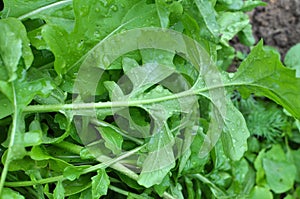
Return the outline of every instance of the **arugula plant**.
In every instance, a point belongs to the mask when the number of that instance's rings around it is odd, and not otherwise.
[[[299,197],[299,151],[296,147],[299,142],[299,134],[300,103],[299,99],[300,82],[293,69],[286,68],[280,61],[278,54],[264,47],[262,42],[258,43],[240,65],[237,73],[227,73],[226,70],[237,54],[228,41],[237,36],[244,45],[253,46],[254,42],[248,17],[245,12],[266,4],[260,1],[192,0],[175,1],[151,0],[114,1],[84,0],[63,0],[33,1],[4,0],[4,8],[1,12],[0,27],[0,91],[1,167],[0,192],[2,198],[153,198],[270,198],[286,192],[286,197]],[[262,134],[252,129],[257,115],[249,111],[243,101],[254,93],[258,97],[265,97],[277,104],[270,105],[282,115],[275,132],[284,132],[276,137],[268,128]],[[125,49],[127,44],[115,45],[118,37],[144,29],[145,47],[140,47],[119,55],[114,51]],[[151,48],[150,40],[168,46],[171,41],[167,30],[174,34],[177,41],[183,41],[187,48],[181,51]],[[256,111],[269,112],[268,107],[264,103],[253,107]],[[237,91],[242,98],[237,101],[231,98]],[[286,139],[277,145],[272,145],[273,139]],[[161,30],[165,37],[159,38],[154,30]],[[259,136],[269,138],[269,142],[260,141]],[[268,114],[276,115],[276,111]]]

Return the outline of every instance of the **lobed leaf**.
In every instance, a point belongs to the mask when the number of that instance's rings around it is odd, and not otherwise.
[[[223,132],[221,136],[223,148],[224,148],[225,154],[233,160],[237,160],[241,159],[244,154],[247,150],[247,139],[249,138],[250,134],[247,127],[246,122],[243,116],[237,108],[235,108],[231,101],[227,101],[227,111],[225,121],[225,126]]]
[[[2,63],[0,66],[1,70],[8,79],[4,80],[12,81],[17,78],[16,70],[17,71],[20,59],[23,58],[24,60],[24,64],[27,70],[29,68],[33,60],[33,56],[27,36],[26,30],[23,24],[18,20],[14,18],[4,19],[0,20],[0,30],[1,28],[0,37],[0,52]]]
[[[25,197],[20,194],[21,193],[15,191],[10,188],[4,188],[1,195],[1,198],[5,198],[16,199],[25,199]]]
[[[122,147],[123,139],[122,135],[121,135],[113,129],[112,129],[109,127],[99,127],[97,128],[101,136],[104,140],[105,144],[105,146],[113,152],[113,154],[117,155],[121,153],[122,151]]]
[[[63,199],[65,198],[64,189],[62,182],[63,181],[58,181],[54,190],[53,197],[55,199]]]
[[[152,23],[156,24],[156,13],[153,13],[152,5],[148,4],[144,1],[139,1],[135,0],[131,1],[119,0],[117,5],[114,1],[104,3],[96,0],[74,0],[73,5],[75,17],[75,22],[74,29],[70,33],[58,24],[50,24],[45,26],[42,31],[42,35],[48,45],[55,56],[55,64],[54,62],[55,69],[58,74],[65,74],[70,69],[78,64],[89,52],[93,47],[103,39],[118,30],[126,28],[131,28],[152,25]],[[144,21],[144,17],[148,17],[153,15],[153,20]],[[89,19],[98,19],[92,21]]]
[[[223,44],[227,46],[229,46],[229,44],[228,42],[236,35],[245,28],[249,23],[249,19],[247,15],[245,13],[241,12],[222,12],[218,17],[218,23],[221,28],[220,29],[221,33],[222,31],[222,35],[220,41]]]
[[[146,187],[150,187],[161,183],[167,174],[175,165],[175,159],[173,150],[174,140],[173,136],[169,133],[167,129],[163,128],[155,131],[148,144],[148,150],[149,152],[145,160],[144,159],[142,170],[137,181],[141,185]]]
[[[218,23],[217,23],[215,11],[211,2],[207,0],[196,0],[195,2],[201,16],[202,17],[205,24],[204,28],[207,29],[213,38],[209,38],[216,41],[218,40],[220,31]]]
[[[97,199],[101,197],[102,196],[107,194],[108,187],[110,183],[110,182],[109,178],[104,169],[99,169],[96,176],[92,177],[92,197],[93,199]]]
[[[295,71],[287,68],[282,65],[277,54],[271,51],[265,50],[261,41],[251,52],[247,58],[242,62],[238,70],[234,75],[229,81],[228,83],[242,91],[247,92],[252,92],[260,96],[264,96],[274,101],[282,106],[296,118],[300,119],[300,79],[295,77]]]

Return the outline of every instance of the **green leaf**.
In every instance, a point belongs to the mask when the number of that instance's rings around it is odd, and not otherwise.
[[[174,114],[178,113],[182,110],[179,109],[185,109],[180,105],[181,100],[179,98],[178,102],[177,100],[171,100],[157,103],[148,105],[143,105],[139,106],[141,107],[151,114],[152,117],[156,120],[161,121],[165,121],[169,118]],[[137,96],[137,98],[142,100],[159,98],[160,97],[169,96],[173,94],[169,91],[170,90],[164,88],[160,85],[158,85],[147,93],[140,95]],[[189,100],[185,102],[189,103]]]
[[[54,190],[53,197],[55,199],[63,199],[65,198],[64,189],[63,185],[61,181],[58,181]]]
[[[225,72],[231,64],[236,55],[235,54],[235,50],[234,48],[230,46],[226,46],[222,45],[221,47],[222,48],[217,51],[218,55],[217,66],[220,66]]]
[[[101,197],[102,196],[107,194],[108,187],[110,183],[109,177],[104,169],[99,169],[96,176],[92,177],[92,197],[93,199],[97,199]]]
[[[265,186],[266,184],[265,176],[265,172],[263,168],[262,161],[264,157],[265,153],[265,149],[264,149],[260,151],[254,162],[254,166],[256,170],[256,184],[259,185]]]
[[[1,119],[10,115],[13,113],[13,107],[11,101],[7,100],[9,99],[1,93],[0,94],[0,110],[1,108],[0,115],[0,119]]]
[[[287,159],[287,155],[284,152],[281,146],[278,144],[273,146],[270,150],[266,152],[263,150],[260,152],[254,164],[257,171],[256,177],[256,181],[258,185],[266,186],[270,187],[270,189],[276,193],[282,193],[287,191],[293,187],[296,176],[297,171],[295,165]]]
[[[141,67],[137,67],[132,70],[126,71],[126,74],[130,81],[126,81],[123,85],[118,85],[114,82],[105,82],[105,85],[110,95],[111,101],[122,101],[154,99],[158,97],[162,97],[171,94],[169,90],[163,88],[162,86],[158,86],[145,93],[145,91],[161,81],[162,81],[172,74],[175,71],[171,68],[162,66],[152,63],[151,64],[147,64]],[[139,133],[141,137],[148,137],[150,133],[150,126],[148,123],[144,125],[138,124],[134,119],[128,109],[117,109],[113,109],[113,113],[123,116],[115,119],[120,128],[133,132],[131,129],[135,129],[135,134]],[[140,107],[151,114],[155,121],[159,120],[164,123],[174,112],[179,112],[180,106],[178,106],[176,100],[171,101],[166,101],[164,102],[146,105],[142,105],[136,104]],[[131,87],[131,82],[133,87],[131,92],[129,94],[125,95],[120,87],[125,88]],[[131,128],[128,128],[127,123],[124,123],[123,117],[127,119]],[[143,74],[149,74],[146,76]]]
[[[147,187],[147,188],[161,183],[167,174],[175,165],[175,159],[173,149],[174,139],[173,137],[167,129],[161,128],[163,129],[157,131],[150,139],[148,146],[149,153],[143,163],[143,167],[141,172],[137,181],[141,185]]]
[[[222,34],[220,42],[225,45],[228,46],[229,46],[228,42],[239,32],[243,30],[249,23],[249,19],[247,15],[242,12],[222,12],[218,17],[218,23],[221,28],[220,27],[220,32],[221,30]]]
[[[290,162],[277,161],[266,158],[264,159],[263,160],[263,167],[266,173],[266,179],[269,186],[271,190],[278,194],[283,193],[289,190],[293,187],[296,173],[296,169],[295,165],[288,163]]]
[[[188,199],[193,199],[195,198],[195,194],[194,187],[192,180],[186,177],[185,179],[185,183],[188,194]]]
[[[267,3],[260,0],[247,0],[249,1],[244,1],[244,4],[242,9],[240,10],[243,11],[250,11],[254,9],[256,7],[261,6],[265,6],[269,5]]]
[[[211,112],[211,119],[204,141],[202,145],[199,154],[201,158],[205,157],[216,144],[221,136],[223,148],[226,155],[233,160],[239,160],[247,149],[247,139],[250,135],[245,120],[243,116],[234,106],[230,100],[226,98],[221,102],[213,101],[208,94],[204,92],[200,92],[203,96],[209,99],[213,104],[214,108]],[[214,97],[216,100],[216,96],[221,94],[217,92]]]
[[[133,85],[133,89],[129,96],[132,99],[136,98],[147,89],[165,79],[173,73],[175,72],[174,69],[164,66],[159,65],[158,63],[152,63],[150,56],[148,58],[149,63],[139,67],[134,68],[134,70],[126,71],[126,74],[132,83]],[[120,92],[113,95],[112,96],[116,98],[117,97],[123,97],[117,95],[121,94]],[[110,89],[109,92],[113,93],[114,90]],[[145,76],[141,76],[141,74],[148,74]],[[127,85],[131,82],[126,82]],[[161,93],[162,91],[164,89],[161,89]],[[116,89],[118,88],[113,88]]]
[[[74,30],[69,33],[63,27],[56,25],[46,25],[42,31],[42,35],[48,45],[55,56],[55,64],[54,62],[55,69],[58,74],[65,74],[69,69],[74,67],[83,59],[96,44],[106,37],[118,30],[125,27],[130,28],[145,26],[155,24],[157,23],[157,14],[153,10],[154,5],[148,4],[144,1],[136,1],[138,0],[128,1],[125,0],[119,1],[117,5],[115,1],[105,2],[100,2],[96,0],[75,0],[73,4],[75,16],[75,23]],[[151,20],[146,20],[143,18],[153,16]],[[90,19],[96,19],[91,21]]]
[[[205,24],[204,28],[208,30],[209,33],[214,40],[218,40],[219,35],[220,31],[218,23],[217,23],[215,11],[210,1],[206,0],[196,0],[195,2],[199,11],[200,14]]]
[[[263,187],[255,186],[250,193],[249,198],[250,199],[256,199],[260,198],[269,199],[273,199],[273,197],[272,192],[268,189]]]
[[[297,169],[297,172],[295,180],[298,182],[300,182],[300,149],[296,150],[291,150],[292,161],[295,165]]]
[[[244,154],[247,150],[247,139],[249,138],[250,134],[247,127],[246,122],[243,116],[234,106],[231,101],[227,101],[227,111],[225,121],[225,128],[221,136],[223,146],[225,154],[233,160],[237,160],[241,159]]]
[[[248,46],[253,46],[255,43],[255,39],[253,35],[252,26],[251,24],[247,24],[242,31],[238,33],[238,37],[240,42],[245,45]]]
[[[250,166],[246,160],[244,158],[237,162],[232,162],[232,183],[230,187],[227,191],[229,193],[236,194],[240,194],[240,195],[249,193],[255,184],[255,172]]]
[[[265,153],[265,157],[269,159],[271,159],[277,161],[285,161],[287,160],[286,155],[282,147],[280,146],[282,145],[277,144],[275,145],[273,145],[271,149]]]
[[[28,37],[33,47],[34,46],[38,50],[49,49],[49,48],[46,42],[43,38],[42,33],[42,26],[29,32],[28,33]],[[35,60],[33,61],[37,61],[38,58],[43,58],[43,53],[42,56],[36,56]],[[42,61],[46,61],[45,57]],[[53,55],[51,58],[53,59]],[[39,52],[41,52],[40,50]],[[37,54],[36,52],[35,54]]]
[[[4,186],[4,184],[7,174],[9,166],[12,160],[15,160],[23,158],[26,154],[26,152],[23,140],[23,134],[25,130],[25,125],[24,116],[21,111],[22,111],[22,102],[19,102],[21,97],[17,95],[16,91],[16,87],[14,82],[8,83],[4,83],[0,81],[0,92],[3,88],[7,89],[6,92],[7,97],[10,99],[13,104],[14,113],[13,114],[13,120],[9,134],[7,137],[7,152],[6,157],[4,156],[2,157],[3,165],[3,170],[1,174],[0,187],[0,193],[1,193]]]
[[[26,132],[24,135],[24,145],[25,147],[38,145],[42,143],[42,136],[41,132]]]
[[[290,48],[286,55],[284,59],[284,63],[288,68],[295,69],[296,71],[296,77],[299,78],[300,78],[300,57],[299,53],[300,49],[300,43]]]
[[[25,28],[21,22],[16,19],[12,18],[7,18],[9,19],[4,19],[0,20],[0,30],[1,28],[0,37],[0,54],[9,79],[7,80],[12,81],[18,77],[16,73],[20,59],[23,58],[26,68],[29,68],[33,60],[33,56]]]
[[[247,58],[243,61],[238,70],[230,80],[230,84],[235,85],[239,90],[256,93],[254,94],[267,97],[281,105],[296,118],[300,118],[300,101],[298,100],[300,97],[300,79],[295,77],[295,71],[285,68],[281,63],[277,54],[270,51],[265,50],[261,41],[251,52]]]
[[[73,7],[73,1],[69,0],[59,0],[61,1],[56,0],[56,2],[50,3],[50,2],[46,5],[44,5],[20,16],[19,15],[18,19],[23,20],[25,20],[29,18],[33,20],[27,21],[26,22],[26,27],[28,27],[28,31],[30,30],[29,34],[36,34],[36,36],[35,41],[41,42],[45,45],[45,42],[41,32],[42,28],[36,28],[45,24],[43,23],[56,25],[62,27],[68,32],[70,32],[74,29],[75,19]],[[33,3],[29,2],[24,6],[29,6]],[[35,45],[37,49],[41,49],[39,45]],[[41,24],[36,25],[35,22],[39,22]],[[31,37],[31,41],[33,41],[33,37]],[[40,3],[42,2],[38,2],[36,3]],[[31,7],[29,8],[33,8],[35,7]],[[34,42],[34,44],[38,43]],[[47,50],[48,46],[46,46]],[[34,33],[31,32],[36,32]]]
[[[122,173],[117,173],[117,174],[120,178],[122,182],[123,182],[128,186],[136,190],[140,190],[140,191],[144,190],[144,187],[138,184],[136,180],[131,178],[128,178],[128,176]]]
[[[109,127],[97,127],[98,130],[105,142],[105,146],[112,151],[115,155],[120,154],[122,150],[122,146],[123,140],[122,135],[121,135],[117,132]]]
[[[67,93],[63,92],[63,90],[59,87],[57,85],[57,81],[51,75],[51,71],[47,70],[44,69],[44,70],[37,69],[32,67],[28,72],[28,79],[32,80],[30,81],[36,80],[45,81],[45,84],[49,84],[50,87],[50,84],[53,88],[52,92],[50,94],[44,95],[38,95],[34,97],[34,100],[39,103],[48,105],[49,104],[63,104],[66,98]]]
[[[204,158],[200,158],[199,156],[199,152],[202,144],[203,144],[203,133],[201,129],[199,130],[201,131],[197,132],[197,133],[193,140],[193,141],[190,147],[191,151],[191,152],[190,156],[188,160],[184,165],[180,165],[181,167],[184,166],[183,170],[183,174],[186,174],[191,173],[191,174],[200,172],[202,171],[209,160],[209,156],[205,156]],[[181,162],[180,164],[182,164]]]
[[[218,10],[240,10],[242,8],[244,1],[242,0],[218,0],[217,9]]]
[[[13,106],[18,105],[18,109],[22,109],[26,106],[37,96],[44,97],[50,94],[50,93],[54,88],[52,82],[44,78],[30,79],[26,76],[26,73],[24,73],[22,78],[18,79],[13,83],[15,92],[13,92],[12,84],[0,80],[0,91],[5,95],[12,105]],[[16,103],[18,104],[14,104],[14,94],[16,94]]]
[[[65,168],[66,168],[72,165],[68,163],[61,159],[56,158],[50,155],[46,149],[40,145],[38,146],[33,146],[29,154],[32,159],[38,161],[47,161],[49,165],[49,169],[51,169],[58,172],[63,172]]]
[[[142,58],[143,65],[144,64],[148,64],[152,63],[154,64],[158,64],[165,67],[169,67],[173,68],[173,61],[175,54],[172,52],[170,52],[158,49],[141,49],[140,51]]]
[[[57,3],[54,2],[61,2],[57,5],[64,4],[69,4],[71,1],[48,0],[42,1],[37,0],[33,0],[29,2],[20,0],[4,0],[4,9],[1,13],[3,18],[12,17],[18,17],[25,18],[20,16],[25,15],[27,15],[31,13],[38,13],[45,10],[46,9],[53,9],[55,8]]]
[[[63,186],[65,190],[65,196],[71,196],[79,193],[86,194],[88,196],[92,194],[88,192],[92,190],[88,188],[91,188],[91,181],[92,175],[90,174],[85,174],[87,175],[82,175],[77,179],[73,181],[69,181],[67,180],[63,181]]]
[[[37,94],[46,95],[52,90],[52,86],[48,82],[43,80],[39,81],[27,82],[22,79],[12,83],[0,82],[0,90],[5,93],[8,98],[14,106],[14,111],[12,127],[9,135],[6,142],[8,146],[7,154],[4,165],[8,167],[11,161],[23,158],[26,154],[25,147],[31,145],[36,145],[40,143],[41,134],[37,133],[33,133],[25,134],[25,126],[24,115],[21,113],[23,108],[32,101],[32,100]],[[5,178],[6,172],[2,172],[2,177],[1,179],[3,184]],[[32,142],[32,138],[36,139]],[[0,185],[0,191],[2,186]]]
[[[9,188],[4,188],[1,194],[1,198],[6,199],[6,198],[9,199],[24,199],[26,198],[19,193]]]
[[[63,176],[67,178],[68,180],[73,181],[76,179],[78,179],[83,173],[83,171],[89,167],[88,165],[78,166],[76,167],[72,165],[73,166],[69,166],[65,168],[63,172]]]
[[[170,178],[169,176],[165,176],[165,177],[161,183],[157,185],[154,185],[154,188],[156,192],[161,196],[159,197],[162,197],[164,193],[170,186],[171,185]]]
[[[80,197],[79,199],[88,199],[92,198],[92,188],[88,188],[90,189],[87,189],[81,192]]]
[[[16,171],[21,170],[25,171],[25,172],[29,170],[34,170],[36,166],[37,168],[36,162],[27,156],[26,155],[23,159],[15,160],[12,161],[9,167],[9,171]]]
[[[211,172],[209,176],[212,181],[215,185],[219,187],[223,187],[225,188],[229,187],[230,183],[232,183],[230,188],[228,191],[228,192],[235,191],[238,193],[243,191],[242,190],[240,186],[241,186],[242,182],[240,179],[235,180],[237,181],[232,181],[232,177],[233,178],[229,173],[223,171],[215,170],[212,172]],[[245,172],[245,168],[241,166],[241,173],[239,174],[243,174],[241,176],[245,177],[244,172]]]
[[[160,23],[162,28],[167,28],[169,24],[169,19],[170,11],[168,9],[166,2],[162,0],[156,0],[156,7],[158,15],[160,19]]]
[[[292,195],[288,194],[288,195],[283,198],[285,199],[294,199],[294,197]]]
[[[182,187],[180,183],[175,183],[177,184],[171,184],[170,188],[172,196],[173,196],[178,199],[184,199],[184,197],[182,191]]]
[[[12,160],[22,159],[26,154],[26,153],[23,134],[25,130],[25,127],[24,116],[18,111],[14,113],[13,122],[12,126],[7,139],[3,145],[8,148],[7,151],[7,155],[5,161],[5,165],[9,165]]]

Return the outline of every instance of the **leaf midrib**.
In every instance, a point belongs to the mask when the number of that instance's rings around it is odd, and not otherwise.
[[[23,20],[30,17],[35,15],[46,10],[55,8],[56,7],[63,6],[73,2],[73,0],[65,0],[57,2],[56,2],[39,8],[28,13],[22,15],[18,17],[19,20]]]

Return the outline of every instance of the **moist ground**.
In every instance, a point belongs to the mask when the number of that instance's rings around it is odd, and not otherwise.
[[[253,29],[254,34],[257,41],[261,38],[264,40],[265,45],[269,45],[274,47],[278,49],[283,58],[286,53],[290,47],[300,42],[300,0],[263,0],[269,4],[265,7],[259,7],[254,10],[254,12],[250,13],[251,22]]]

